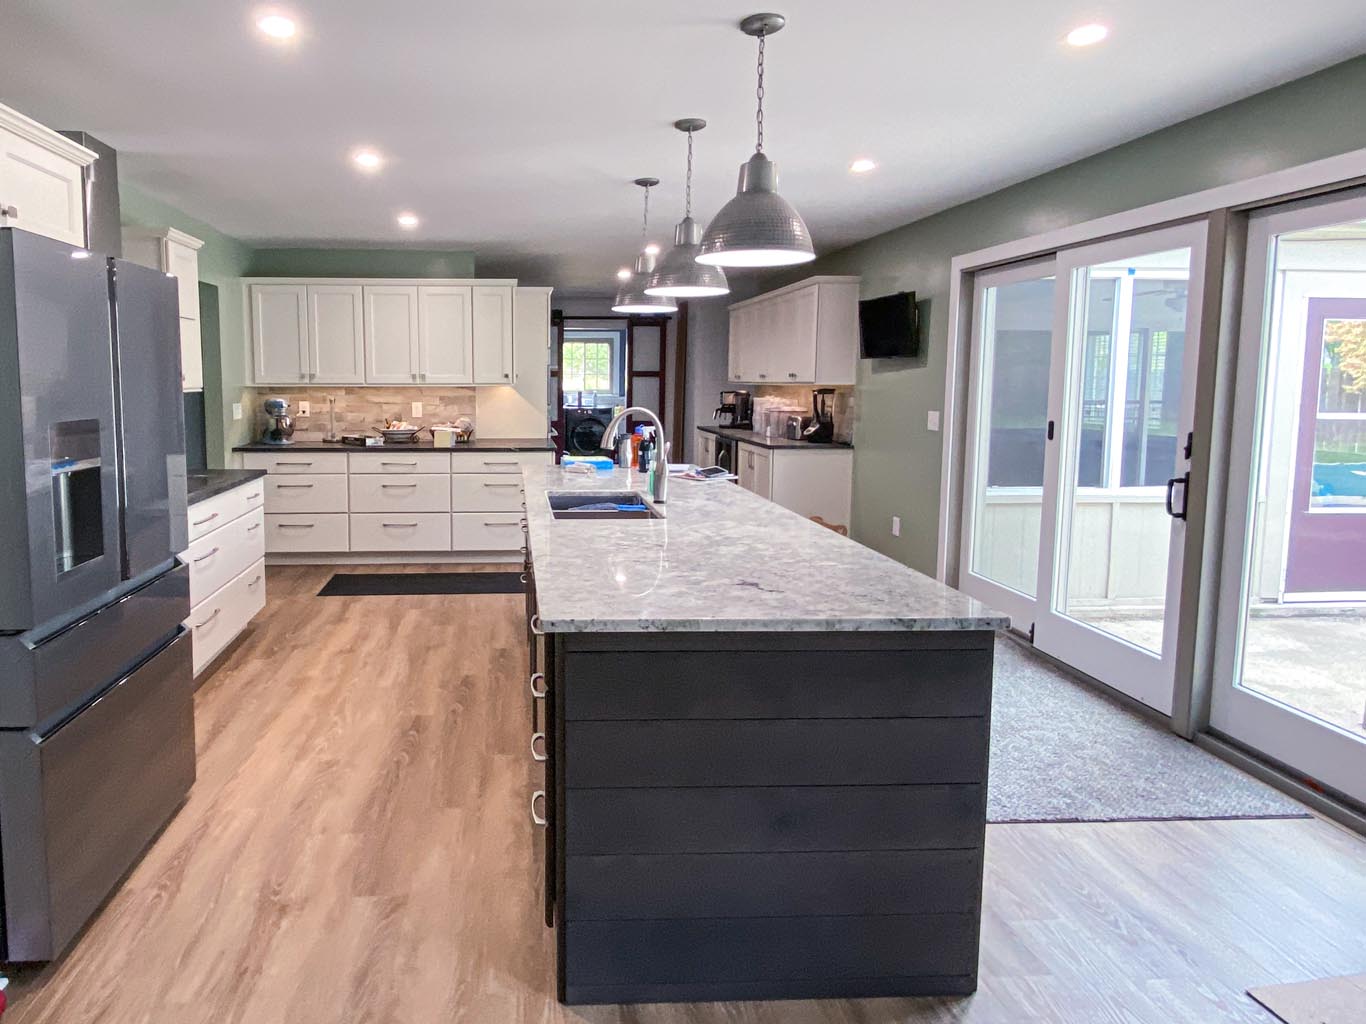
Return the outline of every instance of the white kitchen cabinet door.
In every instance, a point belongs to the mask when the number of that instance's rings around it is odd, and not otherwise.
[[[371,384],[413,384],[419,382],[418,305],[418,290],[416,286],[364,286],[366,365],[365,380]]]
[[[783,297],[783,301],[775,303],[781,310],[778,327],[770,341],[769,350],[769,383],[816,383],[817,344],[818,286],[812,285]]]
[[[365,382],[364,330],[362,310],[362,287],[353,285],[309,285],[307,289],[309,376],[310,381],[326,384],[357,384]]]
[[[739,465],[737,471],[740,486],[765,499],[771,498],[771,459],[768,451],[751,445],[743,444],[737,446]]]
[[[473,286],[472,291],[473,317],[473,381],[477,384],[513,384],[514,358],[512,308],[512,288],[505,286]]]
[[[185,244],[170,237],[161,239],[163,271],[174,276],[177,282],[180,317],[198,320],[200,314],[199,303],[198,245]]]
[[[747,375],[754,344],[754,325],[757,306],[746,306],[730,309],[729,321],[728,380],[732,383],[746,382],[751,378]]]
[[[307,288],[300,284],[252,284],[250,288],[251,311],[255,383],[264,385],[301,383],[307,381],[308,365]]]
[[[443,384],[470,384],[473,380],[473,327],[472,288],[468,286],[420,286],[418,290],[419,344],[419,373],[422,383]]]
[[[13,210],[10,214],[0,212],[0,226],[11,226],[80,246],[84,244],[83,165],[55,150],[67,149],[84,154],[85,150],[8,109],[0,107],[0,210]],[[47,141],[48,145],[39,144],[37,137]]]
[[[182,372],[182,391],[201,391],[203,387],[203,362],[200,323],[198,319],[182,317],[179,320],[179,330]]]
[[[751,379],[761,383],[776,383],[778,375],[775,367],[781,350],[790,331],[791,313],[785,302],[772,300],[757,304],[754,308],[755,318],[750,369]]]
[[[715,465],[715,457],[714,436],[701,431],[696,431],[695,458],[697,466],[706,467]]]

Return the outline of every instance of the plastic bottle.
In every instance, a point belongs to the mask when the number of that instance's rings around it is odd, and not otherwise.
[[[655,443],[653,437],[653,428],[644,426],[642,440],[638,455],[638,468],[640,472],[648,474],[654,461],[655,449]]]

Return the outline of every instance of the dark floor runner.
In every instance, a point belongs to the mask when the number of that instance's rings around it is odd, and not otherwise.
[[[317,596],[372,596],[474,594],[501,594],[520,593],[524,588],[520,574],[513,572],[424,572],[416,573],[335,573],[319,592]]]

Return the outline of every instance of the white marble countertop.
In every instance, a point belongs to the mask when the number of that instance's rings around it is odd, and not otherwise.
[[[878,631],[990,630],[1008,627],[1008,617],[891,559],[728,482],[670,479],[664,518],[611,521],[553,519],[547,495],[552,492],[634,491],[649,495],[643,475],[623,469],[587,476],[552,467],[524,467],[529,542],[541,625],[549,632],[788,631]]]

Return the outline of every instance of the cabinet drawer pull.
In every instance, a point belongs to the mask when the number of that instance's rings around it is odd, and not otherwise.
[[[206,627],[212,623],[220,613],[221,608],[215,608],[211,614],[204,620],[195,626],[196,629],[201,629]]]
[[[519,575],[519,580],[522,584],[526,584],[528,581],[528,574],[524,572]]]
[[[203,555],[193,558],[192,562],[196,564],[212,557],[218,553],[220,548],[216,546],[210,550],[210,551]]]
[[[416,467],[418,464],[416,460],[412,460],[410,461],[381,461],[380,465],[407,466]]]
[[[548,760],[548,754],[543,750],[538,751],[537,746],[538,741],[544,743],[546,739],[546,735],[541,732],[535,732],[531,739],[531,752],[533,760],[537,762],[544,762]]]
[[[489,527],[519,527],[521,524],[502,521],[489,521],[485,520],[482,525]]]
[[[508,461],[493,461],[485,460],[481,463],[485,466],[516,466],[520,464],[514,460]]]
[[[16,207],[11,205],[0,205],[0,217],[5,217],[15,219],[17,219],[19,215]]]
[[[393,523],[385,522],[381,524],[383,528],[417,528],[420,524],[415,522],[403,523]]]
[[[543,802],[546,795],[544,791],[538,790],[533,793],[531,799],[531,818],[534,824],[541,827],[547,826],[548,822],[546,818],[537,812],[537,805],[538,801]]]
[[[248,586],[253,587],[260,583],[262,580],[262,575],[258,574],[253,580],[249,581]]]
[[[247,527],[246,532],[253,532],[261,527],[261,523],[256,523]]]
[[[218,518],[220,514],[216,512],[213,512],[208,517],[193,522],[191,525],[197,527],[206,524]]]
[[[532,633],[537,636],[541,636],[545,635],[541,625],[539,614],[534,614],[531,619],[529,625]]]
[[[262,498],[262,492],[256,492],[246,497],[246,501],[252,501]]]
[[[798,374],[794,372],[789,372],[787,376],[791,379],[796,379],[798,376]]]
[[[278,489],[309,489],[315,486],[313,483],[295,483],[289,484],[281,483],[276,485]]]
[[[389,483],[381,484],[381,489],[410,489],[415,488],[419,485],[414,481],[413,483]]]
[[[276,528],[286,528],[309,529],[313,528],[317,524],[307,523],[278,523]]]
[[[529,680],[530,691],[534,699],[544,699],[548,692],[548,688],[537,689],[537,681],[544,683],[546,678],[544,673],[540,672],[533,673]]]
[[[514,482],[497,483],[491,482],[485,482],[482,486],[486,488],[496,488],[521,487],[520,482]]]
[[[286,461],[280,460],[275,463],[276,466],[309,466],[313,465],[313,461]]]

